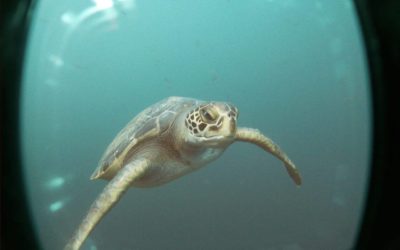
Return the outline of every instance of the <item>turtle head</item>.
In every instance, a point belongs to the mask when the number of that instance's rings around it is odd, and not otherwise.
[[[202,143],[211,146],[218,146],[225,143],[230,144],[234,139],[236,131],[236,125],[238,114],[238,109],[232,104],[221,102],[209,102],[204,104],[202,104],[196,107],[188,113],[185,119],[185,125],[189,132],[190,141],[197,143]]]

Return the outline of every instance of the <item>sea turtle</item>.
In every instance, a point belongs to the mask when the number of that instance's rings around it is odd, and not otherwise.
[[[255,144],[281,160],[290,176],[297,185],[301,185],[301,177],[295,166],[283,151],[271,140],[256,129],[237,127],[238,110],[233,104],[222,102],[209,102],[183,97],[169,97],[147,108],[134,118],[119,133],[108,147],[100,161],[98,167],[92,175],[91,179],[105,179],[110,181],[103,191],[94,202],[77,230],[65,248],[69,250],[79,248],[95,226],[120,198],[125,191],[131,186],[136,187],[151,187],[161,185],[196,170],[219,157],[229,145],[236,141],[242,141]]]

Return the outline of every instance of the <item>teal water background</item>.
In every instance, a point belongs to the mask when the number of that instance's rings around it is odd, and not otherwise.
[[[171,95],[232,102],[240,109],[239,125],[257,128],[278,143],[296,164],[302,174],[304,185],[296,189],[279,161],[253,145],[238,143],[231,146],[221,158],[202,169],[167,185],[151,189],[130,189],[95,229],[82,249],[141,249],[266,249],[271,250],[348,249],[353,245],[362,214],[369,168],[371,108],[364,50],[353,4],[348,0],[297,1],[293,0],[245,1],[225,0],[159,1],[129,0],[65,1],[43,0],[37,4],[29,39],[22,92],[21,126],[25,180],[38,237],[46,249],[61,249],[107,182],[89,180],[104,150],[119,130],[134,116],[149,105]]]

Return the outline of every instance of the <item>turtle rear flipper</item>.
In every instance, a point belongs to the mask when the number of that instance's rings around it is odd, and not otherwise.
[[[124,192],[128,189],[132,182],[141,177],[145,173],[146,169],[150,166],[151,160],[142,158],[143,159],[138,159],[131,162],[120,170],[115,177],[111,180],[91,206],[86,216],[64,249],[65,250],[78,250],[89,234],[106,213],[117,203]]]

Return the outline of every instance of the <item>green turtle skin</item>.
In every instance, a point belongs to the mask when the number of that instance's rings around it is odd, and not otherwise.
[[[284,152],[270,139],[264,135],[258,130],[250,128],[237,127],[238,110],[233,104],[213,101],[208,102],[186,97],[169,97],[145,109],[129,122],[118,134],[107,148],[91,178],[92,180],[99,179],[110,180],[102,192],[94,202],[80,225],[64,249],[69,250],[75,250],[79,249],[92,230],[105,215],[119,200],[125,191],[130,187],[152,187],[162,185],[198,169],[217,159],[225,150],[228,146],[236,141],[241,141],[254,144],[281,160],[290,176],[297,185],[301,185],[301,177],[296,167]]]

